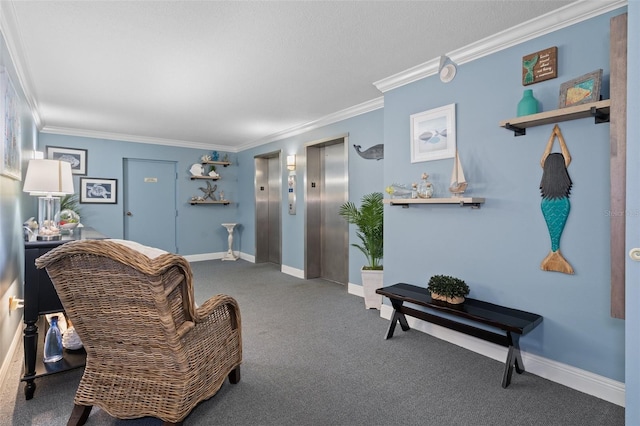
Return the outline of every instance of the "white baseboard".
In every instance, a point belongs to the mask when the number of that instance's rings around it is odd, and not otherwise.
[[[304,272],[304,270],[299,269],[284,265],[281,265],[281,272],[301,279],[305,279]]]
[[[23,322],[20,322],[16,330],[14,337],[11,342],[10,346],[0,367],[0,385],[5,383],[12,359],[18,346],[22,339],[23,333]]]
[[[189,262],[195,262],[222,259],[227,252],[218,252],[216,253],[208,253],[189,255],[182,256]],[[240,259],[246,260],[252,263],[255,263],[255,257],[241,252],[238,254]]]
[[[191,255],[187,255],[183,256],[188,262],[197,262],[202,261],[222,259],[222,258],[226,252],[220,252],[218,253],[207,253]]]
[[[255,263],[255,257],[254,255],[250,255],[242,252],[239,252],[239,256],[241,260],[242,259],[252,263]]]
[[[357,285],[349,282],[347,288],[348,294],[351,294],[364,298],[364,287],[361,285]],[[391,317],[387,318],[390,319]]]
[[[625,384],[596,374],[533,354],[521,351],[522,358],[527,372],[531,373],[557,383],[623,407],[625,406]],[[507,348],[461,333],[408,316],[407,321],[412,329],[420,331],[504,363],[507,355]],[[389,305],[383,304],[381,308],[380,317],[390,320],[393,314],[393,308]],[[362,287],[353,285],[361,290],[352,289],[352,284],[349,284],[349,294],[355,294],[362,293]],[[396,332],[401,329],[396,327]]]

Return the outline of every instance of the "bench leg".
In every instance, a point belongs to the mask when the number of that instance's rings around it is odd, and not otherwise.
[[[388,330],[386,335],[385,340],[391,338],[394,334],[396,323],[399,322],[403,331],[408,331],[410,328],[406,319],[405,315],[398,310],[402,307],[402,301],[391,300],[394,310]]]
[[[508,351],[502,383],[502,387],[505,388],[509,386],[511,379],[514,367],[517,373],[521,375],[525,371],[523,362],[521,356],[519,345],[519,335],[514,336],[508,331],[507,336],[509,343]]]

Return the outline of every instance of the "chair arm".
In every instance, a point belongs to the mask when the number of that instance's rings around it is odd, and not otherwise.
[[[220,294],[210,298],[195,310],[194,321],[196,324],[207,320],[207,318],[213,314],[216,310],[228,305],[231,317],[232,327],[236,328],[240,326],[240,313],[238,303],[233,297],[224,294]]]

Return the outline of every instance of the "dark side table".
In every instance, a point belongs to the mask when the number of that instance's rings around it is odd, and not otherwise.
[[[75,351],[64,350],[63,359],[57,362],[45,364],[43,358],[42,349],[39,349],[39,340],[38,324],[43,325],[45,321],[40,321],[40,315],[60,312],[64,310],[46,270],[36,268],[35,263],[36,259],[56,247],[71,241],[90,239],[103,239],[108,238],[90,227],[81,227],[75,229],[71,235],[63,235],[62,240],[52,241],[34,241],[25,242],[25,271],[24,294],[24,363],[24,375],[21,380],[25,382],[25,396],[27,400],[32,399],[36,388],[35,379],[60,372],[85,366],[86,354],[83,349]]]

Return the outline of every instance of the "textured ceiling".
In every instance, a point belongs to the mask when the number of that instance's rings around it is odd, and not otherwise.
[[[53,1],[15,1],[7,3],[14,22],[12,38],[19,54],[24,83],[39,116],[43,131],[104,135],[126,140],[175,141],[177,145],[207,146],[234,151],[266,141],[270,137],[382,96],[373,83],[571,3],[567,1],[318,1],[293,2],[263,1]]]

